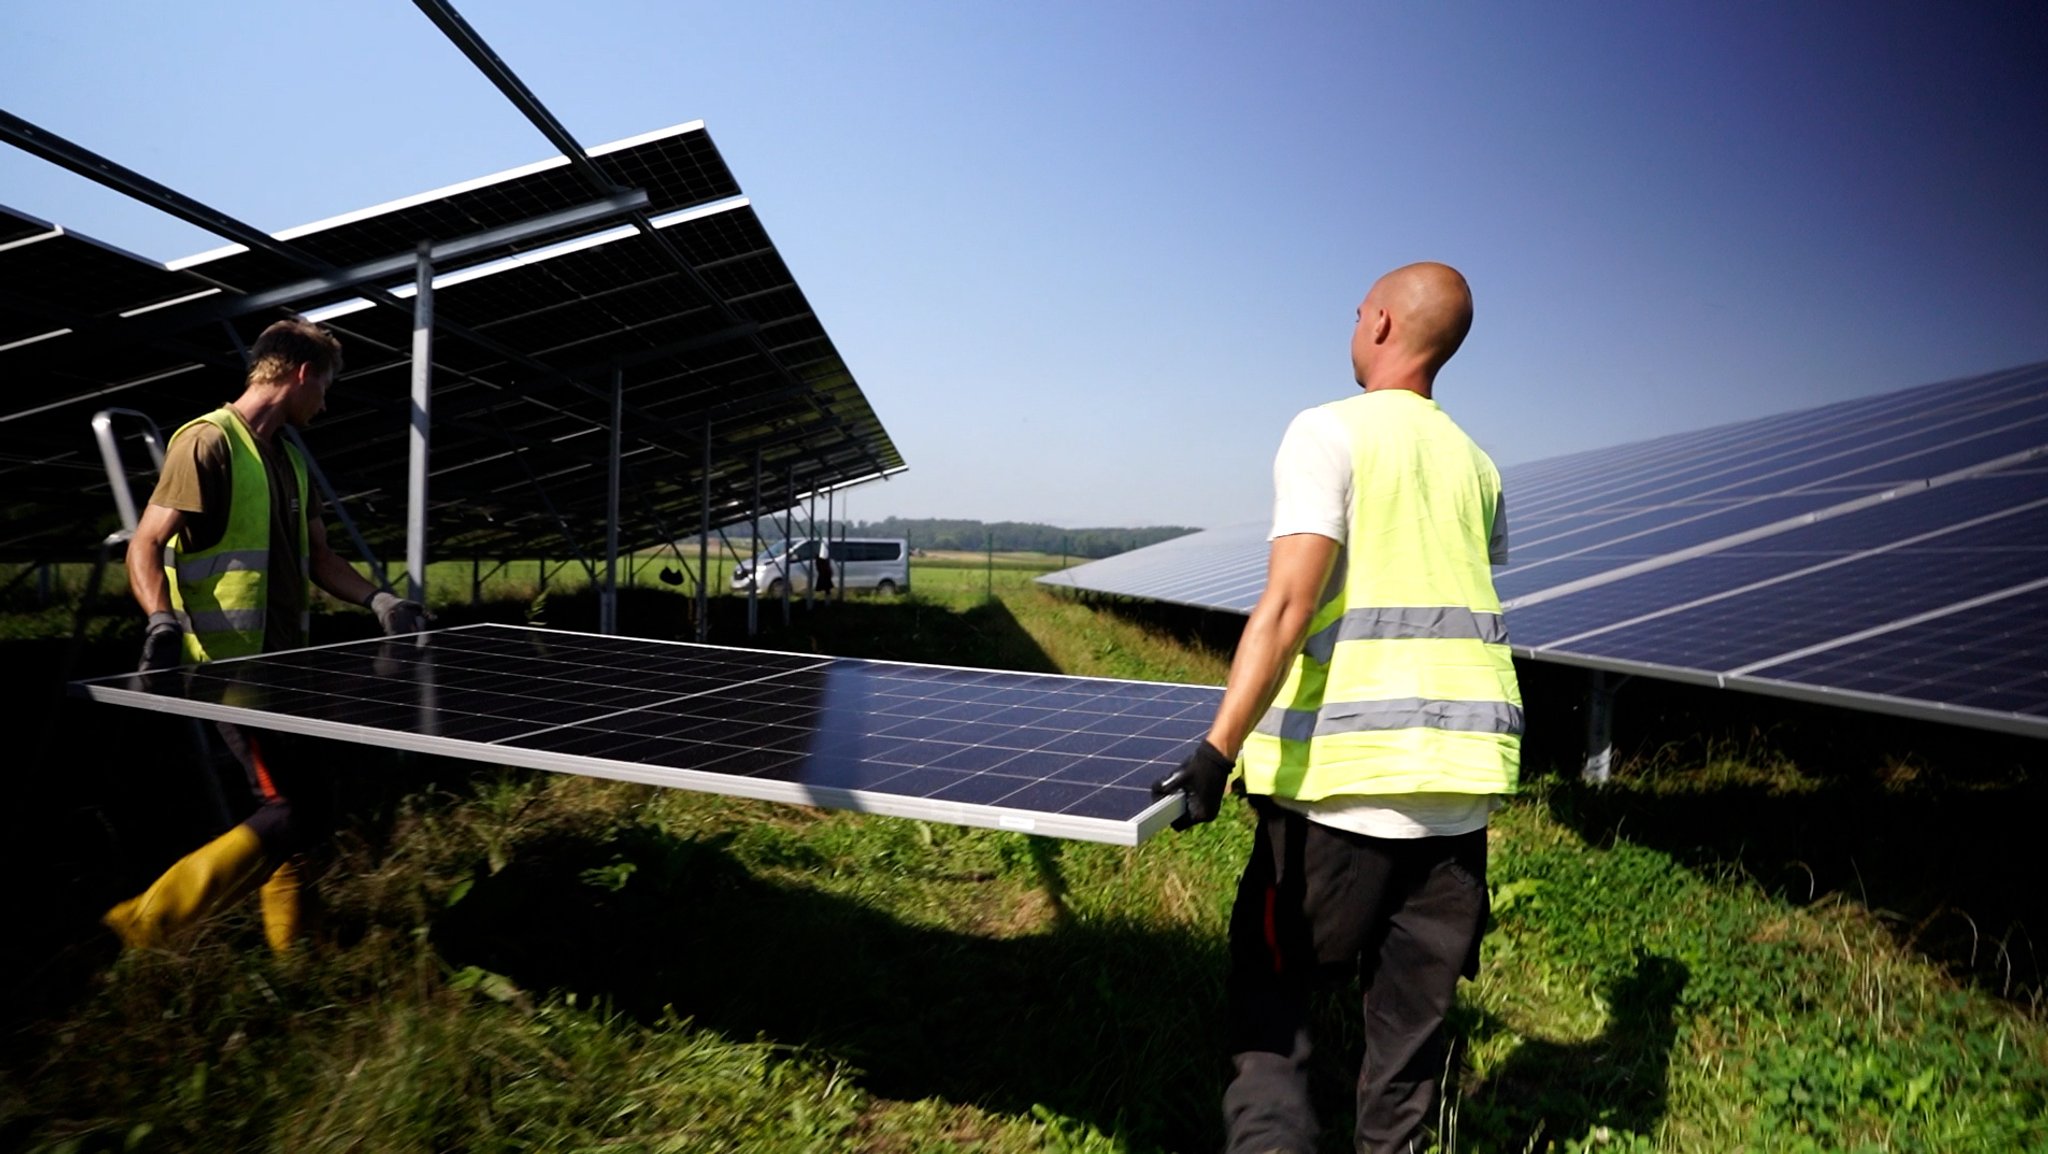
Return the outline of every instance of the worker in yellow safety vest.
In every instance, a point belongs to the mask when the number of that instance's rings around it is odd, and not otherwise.
[[[297,318],[274,322],[253,342],[245,388],[237,400],[180,427],[166,449],[164,467],[126,553],[130,591],[149,618],[139,672],[163,678],[179,666],[305,646],[311,585],[374,611],[386,633],[415,632],[426,618],[422,606],[378,589],[329,548],[318,510],[310,510],[305,461],[280,435],[286,427],[304,427],[324,408],[326,392],[341,367],[341,343],[324,328]],[[317,799],[327,791],[295,788],[291,738],[221,723],[218,730],[248,778],[255,810],[245,821],[171,865],[146,891],[109,909],[102,920],[130,947],[166,946],[209,914],[259,888],[266,938],[279,951],[287,950],[300,931],[304,878],[303,852],[325,826]]]
[[[1267,586],[1245,626],[1210,733],[1154,791],[1186,799],[1178,828],[1212,820],[1233,777],[1254,808],[1258,828],[1231,918],[1228,1034],[1234,1072],[1223,1099],[1231,1150],[1315,1150],[1319,1131],[1308,1093],[1310,991],[1319,980],[1359,975],[1364,988],[1365,1052],[1358,1085],[1355,1143],[1361,1151],[1409,1151],[1419,1140],[1445,1066],[1442,1023],[1460,977],[1474,975],[1487,916],[1486,827],[1489,813],[1518,785],[1521,699],[1489,565],[1506,562],[1505,505],[1496,467],[1433,401],[1435,378],[1469,332],[1473,303],[1465,278],[1442,263],[1399,268],[1374,283],[1359,309],[1351,353],[1360,394],[1300,413],[1289,428],[1274,464],[1276,495]]]

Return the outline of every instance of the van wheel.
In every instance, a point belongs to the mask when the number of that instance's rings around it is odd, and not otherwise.
[[[885,578],[878,582],[876,589],[878,594],[885,597],[894,596],[898,591],[896,583],[892,580]]]
[[[771,598],[780,598],[783,593],[784,582],[782,578],[778,578],[771,580],[766,591],[766,595]]]

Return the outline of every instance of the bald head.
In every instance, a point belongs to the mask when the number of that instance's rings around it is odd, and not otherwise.
[[[1406,388],[1427,394],[1437,372],[1457,352],[1470,329],[1473,316],[1472,294],[1464,277],[1450,266],[1434,262],[1422,262],[1400,267],[1377,280],[1360,306],[1359,323],[1353,344],[1354,369],[1359,383],[1370,389],[1387,387]]]

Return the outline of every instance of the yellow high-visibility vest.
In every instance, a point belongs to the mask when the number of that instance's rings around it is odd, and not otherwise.
[[[1518,781],[1522,724],[1521,698],[1488,556],[1500,494],[1499,474],[1488,457],[1429,399],[1403,390],[1381,390],[1330,404],[1349,432],[1354,467],[1342,586],[1313,614],[1304,645],[1270,707],[1242,748],[1239,765],[1249,792],[1308,801],[1343,795],[1513,793]]]
[[[203,422],[221,429],[230,448],[232,493],[228,522],[220,540],[205,550],[181,553],[174,544],[165,546],[165,563],[173,609],[184,629],[183,657],[193,663],[259,653],[263,648],[269,584],[271,489],[263,458],[253,434],[231,408],[221,408],[187,423],[179,432]],[[308,574],[309,548],[305,509],[306,468],[295,446],[284,444],[301,500],[297,528],[301,574]],[[309,614],[301,611],[299,644],[305,641]],[[309,584],[303,604],[311,604]]]

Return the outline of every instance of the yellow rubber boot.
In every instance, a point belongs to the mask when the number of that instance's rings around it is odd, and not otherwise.
[[[131,948],[160,948],[215,911],[245,896],[261,879],[267,864],[258,835],[246,825],[239,825],[171,865],[145,892],[110,909],[101,920]]]
[[[304,864],[295,856],[282,863],[260,889],[259,898],[266,940],[273,951],[280,954],[289,953],[302,932],[304,920],[303,902],[305,882]]]

